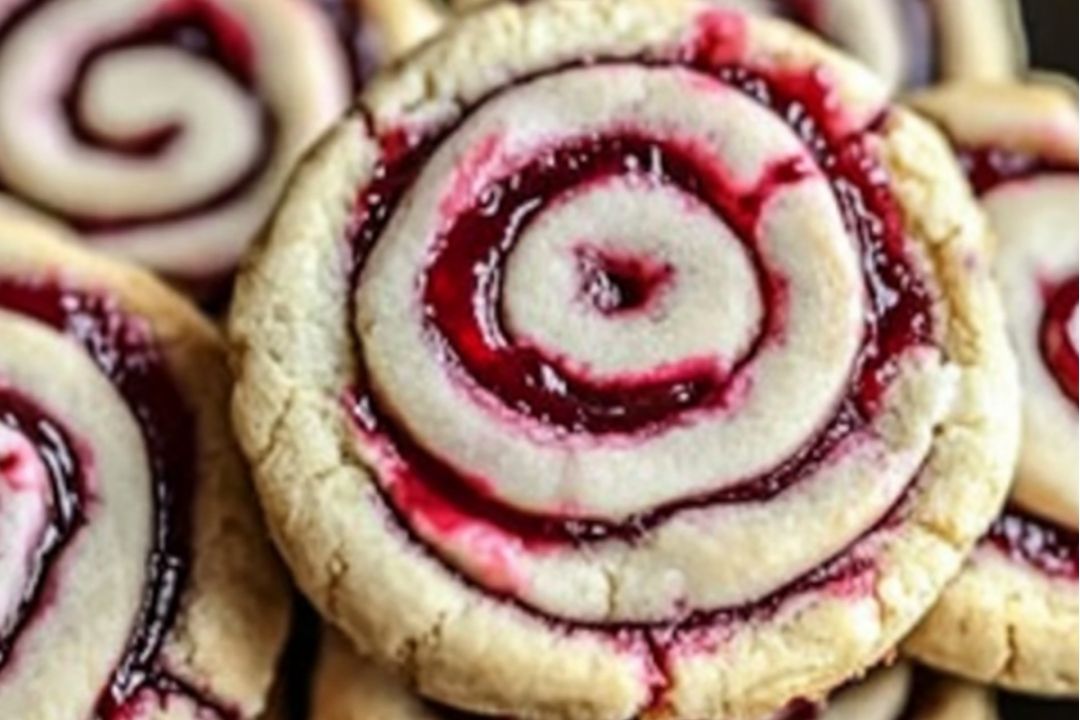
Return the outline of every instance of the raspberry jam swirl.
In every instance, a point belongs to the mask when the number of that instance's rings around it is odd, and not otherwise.
[[[1078,578],[1078,543],[1076,523],[1077,391],[1078,362],[1077,345],[1077,228],[1075,210],[1077,199],[1077,167],[1064,159],[1003,145],[959,146],[958,156],[977,194],[987,209],[1001,244],[997,265],[1012,336],[1019,358],[1024,391],[1025,434],[1014,492],[1008,507],[987,533],[987,543],[1005,555],[1052,578],[1075,582]]]
[[[360,72],[355,42],[317,2],[304,0],[10,0],[0,4],[0,190],[69,223],[89,242],[184,280],[203,281],[228,273],[265,217],[291,165],[309,142],[342,110]]]
[[[828,72],[756,66],[746,60],[739,17],[704,14],[697,41],[655,56],[572,63],[537,73],[484,95],[447,123],[381,129],[382,164],[360,193],[351,228],[354,335],[358,371],[347,393],[360,453],[397,522],[466,585],[556,626],[607,633],[621,648],[652,657],[659,687],[671,656],[707,647],[715,634],[747,618],[766,619],[790,598],[811,593],[867,594],[876,570],[871,541],[884,533],[923,467],[940,410],[920,411],[912,436],[897,438],[885,426],[907,387],[938,376],[931,282],[917,261],[883,168],[871,150],[887,118],[879,106],[847,113],[840,105]],[[604,102],[567,104],[566,98],[595,98]]]
[[[0,277],[0,325],[6,344],[0,351],[0,525],[5,551],[0,562],[2,625],[0,637],[0,707],[33,707],[34,697],[53,696],[56,716],[124,720],[153,716],[162,706],[190,706],[197,717],[227,718],[233,715],[169,672],[159,655],[175,617],[189,567],[188,518],[193,488],[194,422],[144,321],[124,313],[108,295],[73,287],[55,277]],[[57,696],[54,677],[43,671],[43,661],[57,668],[77,668],[101,683],[98,687],[71,686]]]

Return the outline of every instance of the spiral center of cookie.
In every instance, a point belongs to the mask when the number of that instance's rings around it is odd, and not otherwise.
[[[605,315],[615,315],[642,309],[650,305],[672,280],[673,271],[671,266],[648,257],[625,256],[592,248],[582,248],[577,255],[580,278],[580,294],[599,312]]]
[[[1046,364],[1062,391],[1075,403],[1078,398],[1078,354],[1077,345],[1078,289],[1078,276],[1073,276],[1046,291],[1046,309],[1041,323],[1040,346]]]
[[[0,90],[12,112],[0,114],[0,124],[11,137],[30,137],[33,142],[9,143],[2,160],[6,188],[91,235],[117,233],[212,211],[239,199],[266,173],[279,134],[271,111],[257,95],[257,49],[246,18],[214,0],[166,0],[118,10],[91,23],[80,11],[80,3],[41,0],[23,4],[0,24],[0,69]],[[54,116],[41,116],[42,98],[55,98]],[[40,43],[41,28],[50,28],[51,42]]]
[[[363,449],[394,512],[450,565],[486,588],[558,618],[581,622],[646,622],[753,602],[772,593],[827,582],[855,582],[865,565],[824,562],[838,550],[829,537],[807,542],[766,531],[770,548],[700,557],[681,548],[744,543],[746,526],[808,513],[815,503],[798,497],[841,486],[861,502],[836,511],[838,537],[858,537],[882,520],[917,473],[929,432],[909,433],[906,452],[881,454],[878,418],[901,396],[891,385],[914,380],[935,354],[929,296],[866,138],[835,106],[827,80],[812,73],[776,76],[725,63],[708,36],[687,66],[616,61],[555,69],[507,87],[468,109],[457,123],[423,133],[389,128],[382,141],[387,163],[361,191],[353,233],[356,278],[353,318],[360,376],[350,401]],[[645,582],[650,562],[675,567],[661,588]],[[579,578],[580,593],[559,594],[563,573]],[[571,105],[567,98],[604,98]],[[596,560],[582,568],[581,553]]]

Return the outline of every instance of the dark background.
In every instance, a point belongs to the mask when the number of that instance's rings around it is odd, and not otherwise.
[[[1024,0],[1022,5],[1032,67],[1038,69],[1050,69],[1068,73],[1075,79],[1077,75],[1078,47],[1078,0]]]

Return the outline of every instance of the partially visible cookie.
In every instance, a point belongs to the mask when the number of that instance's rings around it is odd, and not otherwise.
[[[60,229],[0,197],[0,549],[0,717],[33,720],[168,720],[254,717],[263,707],[286,630],[288,599],[284,578],[268,541],[244,465],[233,442],[226,409],[231,380],[217,330],[182,299],[143,272],[87,253]]]
[[[989,691],[959,682],[938,677],[916,677],[911,665],[900,663],[891,667],[874,670],[866,678],[848,685],[831,695],[824,708],[801,702],[773,717],[769,720],[996,720]],[[419,697],[400,679],[354,650],[338,632],[327,629],[324,633],[314,677],[310,715],[313,720],[479,720],[479,717],[434,704]]]
[[[200,294],[209,294],[228,277],[267,215],[296,159],[343,110],[374,68],[436,29],[442,18],[423,0],[274,0],[6,0],[0,3],[0,191],[66,223],[87,245],[155,269]]]
[[[1078,125],[1075,98],[1060,89],[1042,86],[987,86],[951,86],[915,96],[911,102],[946,129],[997,233],[996,271],[1004,300],[1011,339],[1019,358],[1023,393],[1023,439],[1016,480],[1008,508],[991,529],[966,567],[905,647],[919,659],[972,678],[1034,693],[1076,695],[1078,654],[1077,519],[1078,436],[1077,383],[1078,202],[1077,147]]]
[[[712,0],[717,4],[758,12],[773,13],[813,30],[868,65],[894,90],[922,86],[941,81],[972,80],[1004,80],[1012,77],[1024,66],[1026,53],[1017,0]],[[457,0],[452,4],[463,10],[479,7],[497,0]]]
[[[1017,0],[771,0],[774,11],[815,30],[868,65],[894,89],[917,87],[941,81],[972,80],[1005,80],[1015,75],[1023,67],[1025,54]]]

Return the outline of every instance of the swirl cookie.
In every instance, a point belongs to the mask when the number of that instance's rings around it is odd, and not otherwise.
[[[1078,245],[1077,114],[1072,96],[1045,86],[973,86],[931,91],[913,99],[914,105],[942,124],[952,139],[998,236],[996,270],[1005,304],[1010,336],[1019,359],[1023,395],[1021,452],[1013,491],[1006,512],[996,521],[966,569],[908,643],[908,649],[920,659],[973,678],[1031,692],[1076,695],[1078,650],[1077,527],[1078,427],[1077,420],[1077,292]]]
[[[894,90],[945,80],[1002,80],[1012,77],[1024,63],[1025,54],[1023,34],[1016,0],[712,0],[715,4],[777,15],[811,29],[868,65]],[[456,8],[467,9],[487,4],[493,0],[457,0]],[[521,5],[527,0],[515,0]]]
[[[225,403],[230,381],[222,348],[213,328],[185,303],[144,274],[83,253],[58,231],[5,203],[0,206],[0,498],[0,671],[0,717],[40,720],[181,720],[232,720],[252,717],[261,710],[285,633],[288,601],[285,587],[257,513],[241,459],[230,439]]]
[[[984,251],[985,225],[945,142],[926,122],[885,104],[887,92],[875,78],[800,30],[694,2],[663,0],[569,0],[492,8],[466,17],[364,93],[359,109],[326,138],[299,174],[266,240],[244,271],[230,324],[239,379],[233,413],[276,537],[302,588],[357,644],[404,671],[425,695],[477,712],[542,718],[761,717],[795,697],[817,698],[882,657],[925,611],[1001,506],[1016,453],[1018,388]]]
[[[895,89],[924,85],[943,80],[1002,80],[1013,76],[1023,64],[1024,48],[1018,8],[1015,0],[771,0],[774,11],[814,30],[864,62]]]
[[[912,667],[902,663],[892,667],[875,670],[870,675],[831,694],[826,707],[796,702],[791,707],[771,716],[769,720],[996,720],[989,693],[973,686],[938,678],[916,677]],[[428,702],[411,692],[401,680],[354,651],[338,633],[328,630],[323,637],[314,676],[310,716],[319,720],[479,720],[479,717]]]
[[[424,1],[369,2],[365,17],[359,18],[353,0],[0,0],[0,191],[66,222],[89,245],[143,264],[200,289],[228,274],[263,222],[298,154],[344,110],[357,82],[383,54],[409,44],[433,28],[435,15],[415,11]]]

